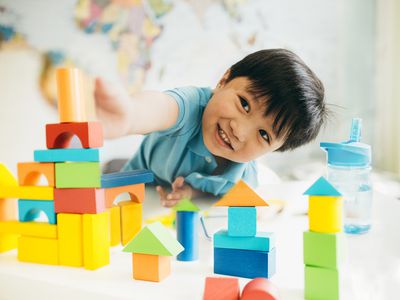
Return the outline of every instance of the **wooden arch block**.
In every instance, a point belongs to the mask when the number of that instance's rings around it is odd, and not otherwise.
[[[102,127],[100,122],[83,122],[81,123],[72,123],[50,124],[46,124],[46,140],[47,148],[51,149],[60,148],[68,148],[68,147],[73,136],[76,135],[80,140],[83,148],[98,148],[103,146],[103,134]]]
[[[105,200],[106,208],[111,208],[116,197],[123,193],[129,193],[130,197],[131,197],[131,201],[138,203],[142,203],[144,199],[145,191],[145,186],[142,182],[142,184],[137,184],[133,185],[123,186],[111,188],[106,188],[105,191]]]
[[[49,163],[27,162],[18,163],[18,178],[20,186],[34,186],[38,184],[41,175],[45,176],[50,187],[54,187],[55,183],[54,163]]]
[[[272,284],[268,279],[264,278],[255,278],[246,284],[243,290],[241,300],[278,300],[278,292],[277,287]]]

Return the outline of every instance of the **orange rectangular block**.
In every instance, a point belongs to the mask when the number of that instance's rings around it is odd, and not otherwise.
[[[105,211],[105,206],[104,189],[94,188],[64,188],[60,189],[56,188],[54,190],[54,204],[56,213],[68,213],[91,214],[95,214],[100,213]]]
[[[18,213],[18,203],[16,199],[0,199],[0,221],[2,221],[17,220],[18,218],[17,211]]]
[[[50,163],[28,162],[23,162],[17,164],[18,170],[18,180],[20,186],[34,186],[38,185],[41,175],[43,175],[47,180],[47,186],[54,187],[55,185],[55,170],[54,163]]]
[[[159,282],[165,278],[170,274],[171,270],[171,257],[165,256],[150,255],[146,254],[132,253],[133,265],[133,278],[139,280]]]
[[[123,201],[118,203],[120,208],[121,222],[121,241],[122,245],[126,245],[140,230],[142,226],[142,203],[137,203],[130,201]]]
[[[107,208],[111,208],[115,199],[120,195],[124,193],[128,193],[129,194],[132,201],[138,203],[142,203],[144,199],[145,193],[145,186],[142,182],[142,184],[137,184],[133,185],[123,186],[111,188],[105,188],[105,200],[106,206]]]

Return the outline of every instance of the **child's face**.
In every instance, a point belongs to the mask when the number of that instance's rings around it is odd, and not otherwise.
[[[264,117],[264,108],[262,102],[257,102],[250,93],[246,91],[251,82],[245,77],[241,77],[235,78],[227,83],[225,81],[227,74],[225,74],[217,88],[214,91],[213,95],[205,109],[202,121],[204,143],[208,149],[213,155],[237,162],[247,162],[255,159],[266,153],[276,150],[283,145],[284,141],[282,137],[278,139],[273,133],[272,126],[274,120],[274,116]]]

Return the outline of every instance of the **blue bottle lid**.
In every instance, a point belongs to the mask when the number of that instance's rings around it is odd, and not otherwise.
[[[334,143],[324,142],[320,143],[320,147],[327,152],[327,156],[328,164],[332,165],[348,167],[363,167],[371,165],[371,146],[360,142],[361,130],[361,119],[355,117],[352,121],[350,136],[350,140],[345,142],[339,143]]]

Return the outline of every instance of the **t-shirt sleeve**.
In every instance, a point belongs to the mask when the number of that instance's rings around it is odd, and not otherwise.
[[[231,174],[228,172],[221,175],[206,175],[196,172],[194,172],[185,177],[185,182],[189,183],[193,188],[218,196],[222,196],[228,192],[235,184],[235,183],[241,179],[243,180],[253,188],[256,188],[258,185],[257,172],[257,164],[253,161],[248,163],[247,163],[245,168],[239,173],[235,174]]]
[[[201,122],[201,109],[202,97],[204,96],[201,88],[191,87],[183,87],[165,91],[164,93],[168,95],[172,96],[178,105],[178,116],[177,120],[175,124],[169,128],[165,130],[156,132],[157,135],[162,136],[172,135],[176,135],[176,136],[185,134],[192,129],[198,125],[198,122]]]

